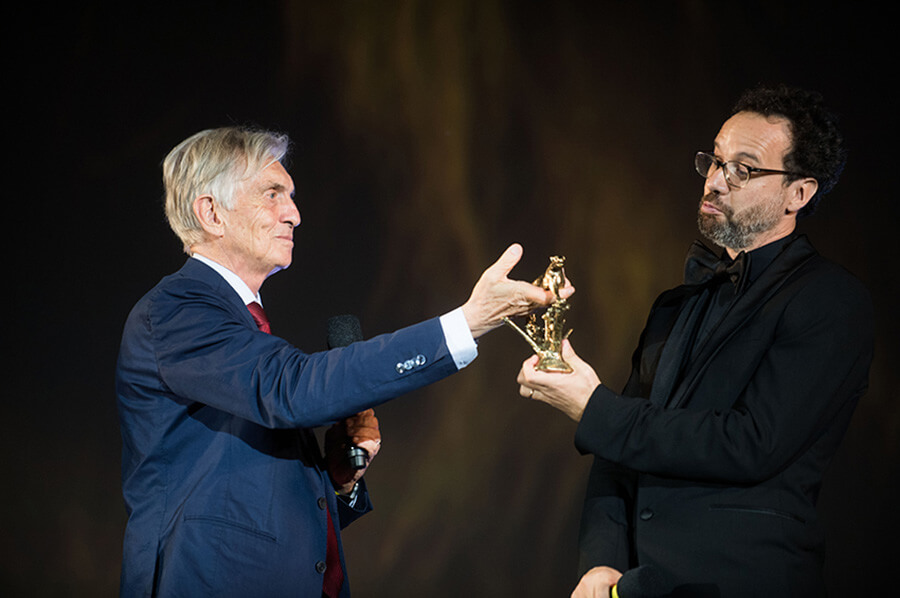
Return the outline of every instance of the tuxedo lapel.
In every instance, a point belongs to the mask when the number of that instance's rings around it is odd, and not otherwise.
[[[693,291],[683,297],[679,312],[658,354],[658,361],[655,365],[655,373],[649,398],[652,403],[661,406],[665,405],[685,366],[686,358],[691,352],[692,336],[689,332],[696,327],[699,319],[708,300],[708,290],[701,287],[689,287],[685,286],[684,289]]]
[[[727,313],[697,349],[696,356],[687,363],[682,378],[666,404],[666,408],[679,408],[690,396],[717,354],[726,343],[775,295],[790,278],[792,274],[817,253],[805,236],[800,236],[789,244],[784,250],[747,290],[738,298]]]

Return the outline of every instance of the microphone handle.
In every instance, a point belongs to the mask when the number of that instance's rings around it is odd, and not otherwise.
[[[357,470],[365,468],[368,455],[366,450],[351,444],[347,450],[347,458],[352,468]]]
[[[328,340],[327,345],[329,349],[347,346],[354,342],[363,340],[358,317],[351,315],[344,315],[331,317],[328,322]],[[345,457],[351,468],[358,470],[365,468],[368,458],[368,451],[350,443],[347,449]]]

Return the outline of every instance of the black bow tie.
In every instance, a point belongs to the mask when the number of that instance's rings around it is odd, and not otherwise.
[[[737,290],[743,278],[747,264],[747,258],[746,253],[742,252],[732,261],[728,260],[727,256],[720,257],[700,242],[696,241],[690,247],[685,263],[684,284],[689,285],[703,285],[724,277],[730,279]]]

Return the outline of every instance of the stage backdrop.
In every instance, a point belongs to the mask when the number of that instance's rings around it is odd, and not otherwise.
[[[523,243],[526,255],[513,274],[529,280],[542,272],[551,253],[567,255],[567,272],[577,288],[569,315],[574,346],[612,387],[621,386],[644,318],[656,293],[678,283],[684,253],[695,236],[695,214],[703,183],[691,166],[695,151],[707,150],[740,91],[761,82],[786,82],[818,89],[842,115],[851,154],[843,179],[815,217],[801,225],[819,249],[863,278],[876,298],[879,338],[870,386],[830,472],[821,502],[829,537],[828,576],[833,593],[877,593],[887,576],[887,556],[875,550],[896,533],[899,412],[896,401],[898,269],[892,260],[898,211],[894,161],[895,107],[887,101],[896,47],[881,18],[851,3],[822,14],[820,3],[596,2],[521,3],[494,1],[406,2],[184,3],[171,7],[94,3],[11,19],[13,111],[8,146],[16,157],[6,190],[9,291],[15,310],[4,327],[9,344],[3,442],[3,522],[0,590],[6,595],[115,596],[125,518],[119,479],[120,442],[112,381],[118,340],[127,311],[160,277],[178,268],[185,256],[163,220],[159,164],[172,145],[202,128],[231,124],[254,124],[287,132],[295,141],[290,163],[303,223],[297,232],[294,265],[268,281],[262,291],[276,332],[309,352],[324,348],[327,317],[354,312],[369,337],[451,310],[465,301],[478,274],[512,242]],[[377,409],[385,444],[368,477],[376,510],[346,530],[345,542],[354,595],[364,598],[407,596],[567,596],[576,583],[577,525],[589,461],[573,449],[574,424],[553,410],[518,397],[515,376],[528,347],[510,331],[501,328],[482,340],[479,360],[459,375]]]

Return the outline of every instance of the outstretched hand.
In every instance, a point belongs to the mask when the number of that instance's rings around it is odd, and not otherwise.
[[[555,298],[552,292],[528,282],[509,279],[508,274],[519,261],[523,252],[522,246],[514,242],[501,256],[496,262],[486,269],[474,287],[469,299],[462,307],[467,322],[474,338],[478,338],[487,332],[501,325],[504,317],[511,317],[526,314],[538,307],[549,305]],[[566,280],[566,286],[560,289],[560,297],[567,298],[574,293],[574,287]]]
[[[538,356],[534,355],[524,362],[517,378],[520,387],[519,391],[521,396],[542,401],[563,412],[576,422],[580,421],[587,403],[594,391],[601,382],[594,369],[577,355],[571,345],[570,341],[567,339],[562,342],[561,353],[563,358],[574,370],[570,373],[546,372],[534,369],[538,362]]]

